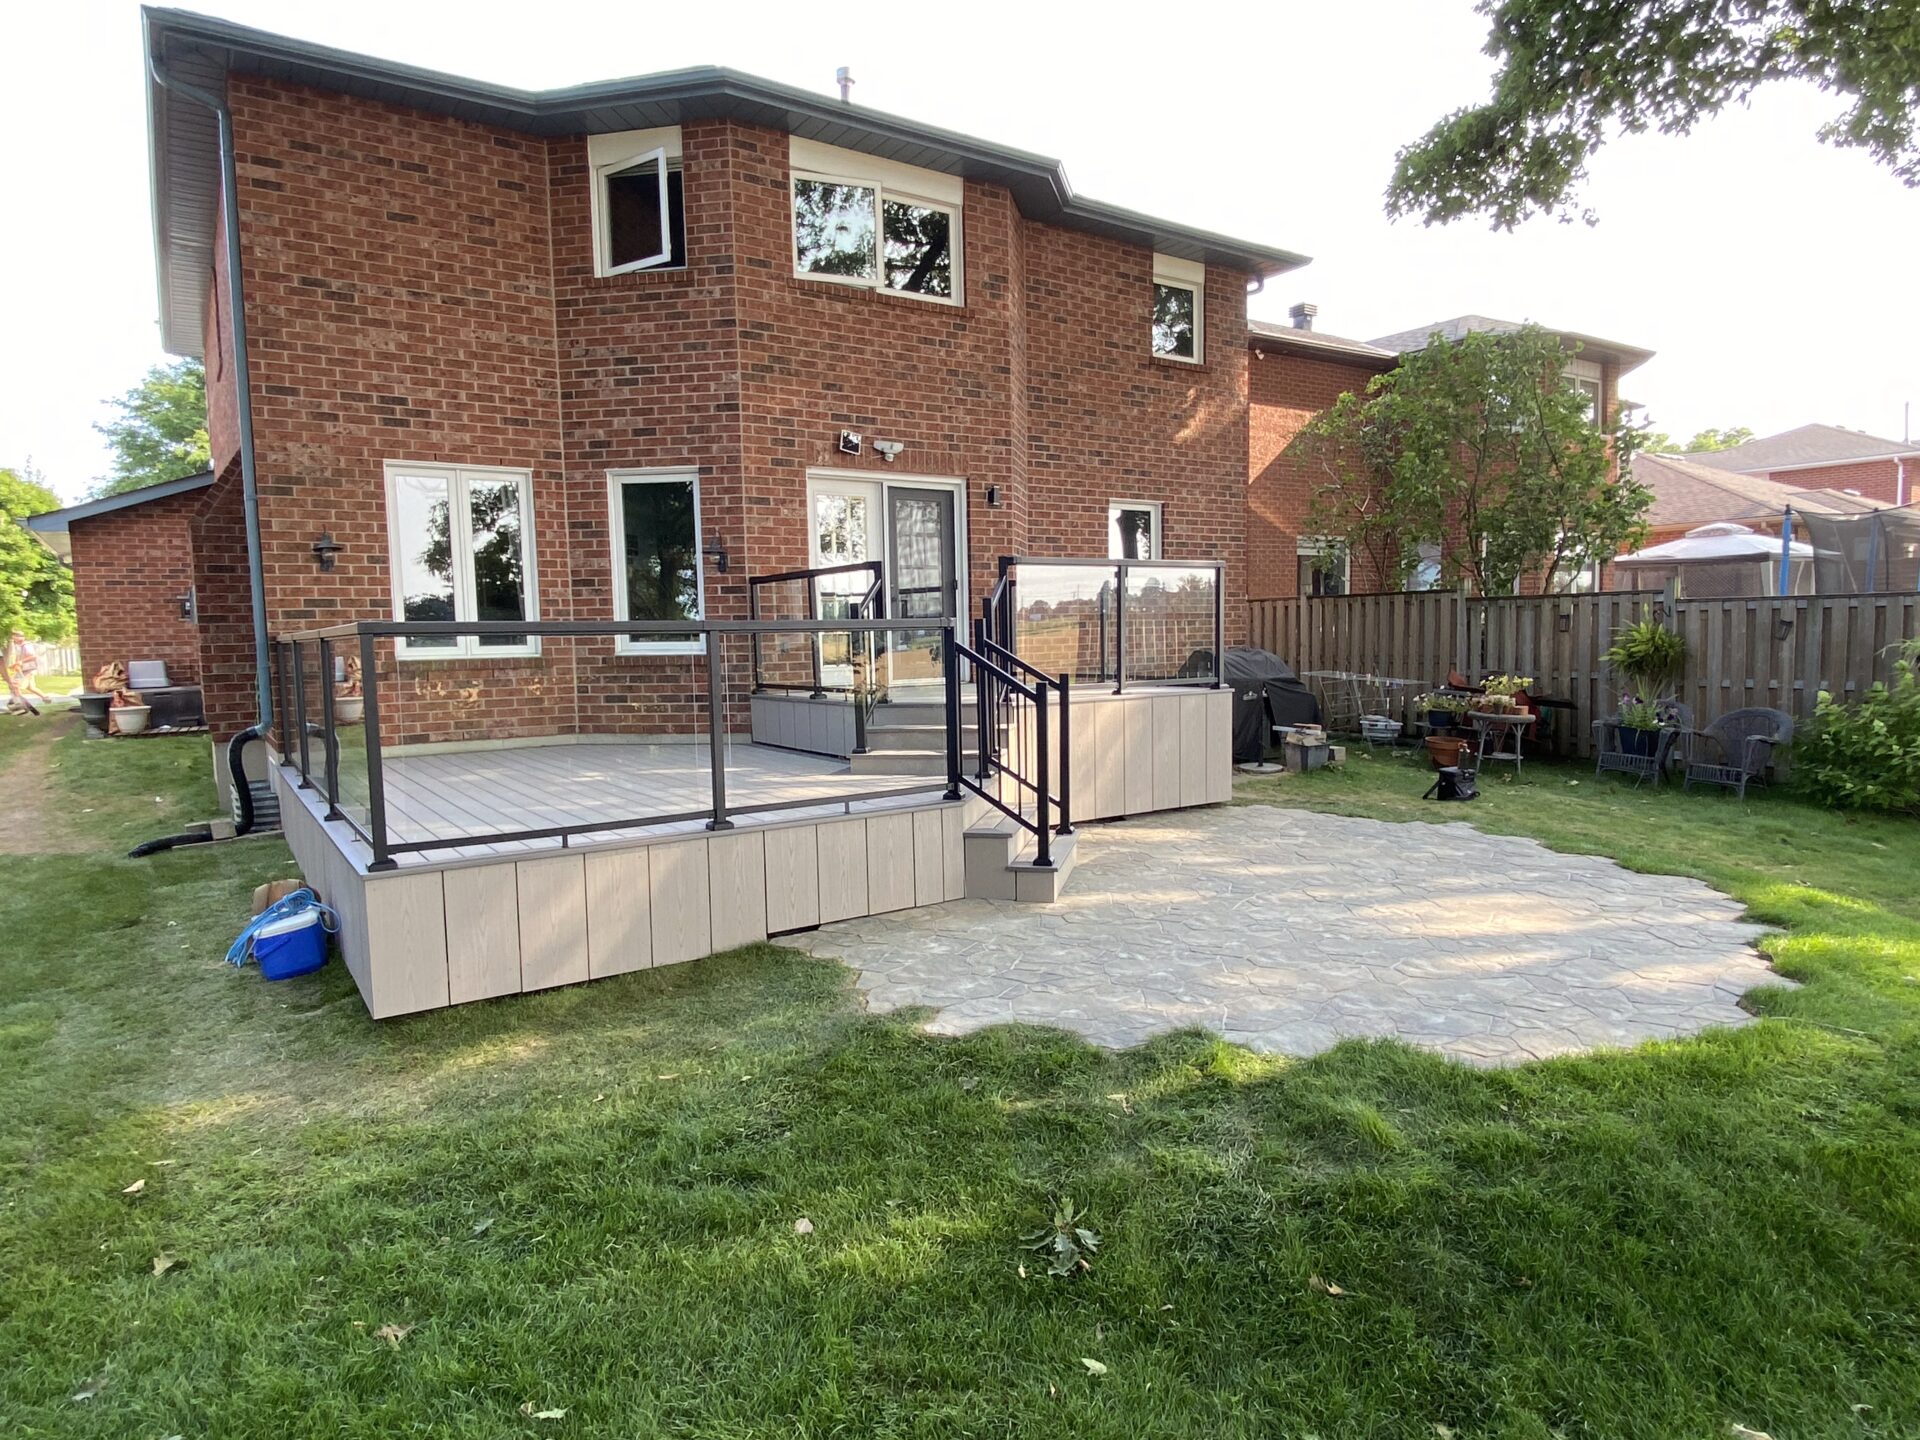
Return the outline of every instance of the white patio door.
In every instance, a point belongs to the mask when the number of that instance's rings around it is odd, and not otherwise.
[[[816,479],[809,485],[810,567],[819,568],[858,563],[880,558],[884,553],[881,484],[841,478]],[[818,579],[819,614],[822,619],[846,619],[868,589],[872,579],[867,572],[841,574]],[[827,685],[845,687],[854,680],[847,632],[822,636],[822,679]]]

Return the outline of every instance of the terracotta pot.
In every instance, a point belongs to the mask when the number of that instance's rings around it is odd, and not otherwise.
[[[1435,769],[1457,765],[1463,752],[1468,748],[1469,742],[1465,738],[1438,735],[1425,738],[1425,746]]]

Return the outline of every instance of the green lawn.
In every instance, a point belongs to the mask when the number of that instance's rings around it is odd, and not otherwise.
[[[1714,1437],[1738,1423],[1786,1439],[1920,1434],[1920,830],[1905,822],[1848,822],[1787,800],[1645,794],[1544,767],[1466,807],[1421,805],[1422,773],[1395,761],[1357,759],[1343,772],[1243,787],[1243,797],[1401,819],[1458,819],[1709,879],[1784,931],[1771,950],[1804,989],[1756,994],[1764,1024],[1628,1053],[1479,1073],[1391,1043],[1349,1044],[1309,1062],[1258,1057],[1194,1033],[1115,1057],[1054,1032],[1006,1028],[954,1041],[919,1035],[908,1017],[866,1017],[840,968],[769,946],[670,970],[374,1025],[340,967],[277,986],[220,964],[254,883],[289,871],[273,838],[122,860],[127,845],[206,812],[204,741],[62,742],[51,750],[58,804],[98,853],[7,857],[0,921],[0,1409],[12,1434],[104,1436],[1287,1436]],[[1090,1272],[1059,1282],[1019,1242],[1069,1193],[1104,1239]],[[0,719],[0,765],[40,760],[27,720]]]

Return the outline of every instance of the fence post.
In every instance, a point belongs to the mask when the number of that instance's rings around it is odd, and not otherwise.
[[[709,630],[706,635],[707,647],[707,705],[709,729],[710,770],[712,793],[712,814],[705,828],[718,831],[733,828],[732,822],[727,818],[725,778],[725,744],[722,670],[724,662],[723,635]],[[817,634],[815,660],[818,665]]]
[[[369,792],[369,831],[374,857],[369,869],[394,869],[395,863],[389,855],[385,807],[383,764],[381,752],[377,670],[373,635],[363,633],[359,636],[364,705],[365,743]]]

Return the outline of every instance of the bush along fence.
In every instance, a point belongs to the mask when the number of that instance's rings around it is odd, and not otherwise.
[[[1250,601],[1250,644],[1276,652],[1298,672],[1333,671],[1396,677],[1414,682],[1392,702],[1399,707],[1455,670],[1474,680],[1494,673],[1533,676],[1533,694],[1570,705],[1554,719],[1553,741],[1573,753],[1591,754],[1594,720],[1612,714],[1622,685],[1602,660],[1614,636],[1648,609],[1683,635],[1688,654],[1676,697],[1691,707],[1698,727],[1737,707],[1765,706],[1788,711],[1800,724],[1813,717],[1816,694],[1827,688],[1842,702],[1860,698],[1875,681],[1891,682],[1901,642],[1920,636],[1920,595],[1872,594],[1675,600],[1669,593],[1651,591],[1483,598],[1451,592],[1406,592]]]

